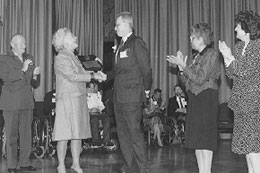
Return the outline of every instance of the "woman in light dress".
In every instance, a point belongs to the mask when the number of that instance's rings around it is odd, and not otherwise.
[[[52,42],[55,48],[58,53],[55,58],[54,68],[56,77],[56,113],[54,126],[53,139],[55,141],[57,141],[57,149],[58,161],[59,163],[57,169],[58,173],[65,173],[66,171],[64,160],[66,155],[67,147],[68,140],[71,140],[71,150],[73,161],[71,168],[72,169],[79,173],[84,172],[80,166],[79,160],[81,149],[81,140],[86,138],[90,138],[91,136],[88,107],[87,109],[86,82],[92,81],[90,79],[95,79],[101,82],[101,81],[106,80],[106,75],[101,72],[94,73],[90,71],[85,71],[81,63],[78,58],[74,54],[75,49],[78,47],[77,39],[68,28],[61,28],[54,34]]]

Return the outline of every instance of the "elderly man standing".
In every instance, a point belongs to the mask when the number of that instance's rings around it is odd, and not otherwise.
[[[0,56],[0,77],[3,81],[2,92],[0,99],[0,109],[2,109],[5,122],[6,134],[7,158],[8,172],[12,173],[16,172],[19,168],[23,171],[35,171],[36,169],[30,165],[29,157],[31,152],[31,126],[33,114],[34,103],[32,87],[36,88],[39,84],[39,80],[38,76],[40,73],[40,68],[35,66],[33,57],[30,55],[25,53],[26,46],[26,42],[24,36],[17,34],[12,37],[10,44],[11,46],[11,52]],[[20,154],[19,165],[17,155],[18,137],[19,139]]]

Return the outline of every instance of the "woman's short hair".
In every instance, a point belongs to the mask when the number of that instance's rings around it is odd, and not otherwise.
[[[52,43],[55,48],[56,51],[60,51],[60,50],[64,49],[64,45],[66,37],[69,34],[71,34],[71,30],[67,28],[62,28],[58,30],[54,33],[54,34],[53,38]]]
[[[249,33],[250,37],[251,40],[255,40],[255,39],[259,38],[260,32],[260,16],[252,11],[240,11],[239,13],[235,15],[235,21],[236,25],[240,24],[242,29],[246,32],[244,33]]]
[[[200,23],[196,24],[192,27],[191,32],[192,33],[193,33],[198,37],[202,37],[204,41],[204,42],[206,45],[210,45],[213,41],[213,32],[210,27],[207,23]]]

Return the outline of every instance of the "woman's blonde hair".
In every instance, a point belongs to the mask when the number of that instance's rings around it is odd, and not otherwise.
[[[62,28],[58,30],[54,33],[54,34],[53,38],[52,43],[55,48],[56,51],[60,51],[60,50],[64,49],[64,43],[67,41],[65,41],[68,34],[72,34],[70,29],[66,28]]]

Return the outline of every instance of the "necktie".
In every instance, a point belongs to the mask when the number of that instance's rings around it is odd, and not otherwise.
[[[179,108],[183,108],[182,102],[181,101],[181,97],[178,97],[179,107]]]
[[[125,42],[121,39],[120,43],[116,52],[115,58],[115,62],[117,65],[118,57],[119,52],[122,47],[124,43]]]

